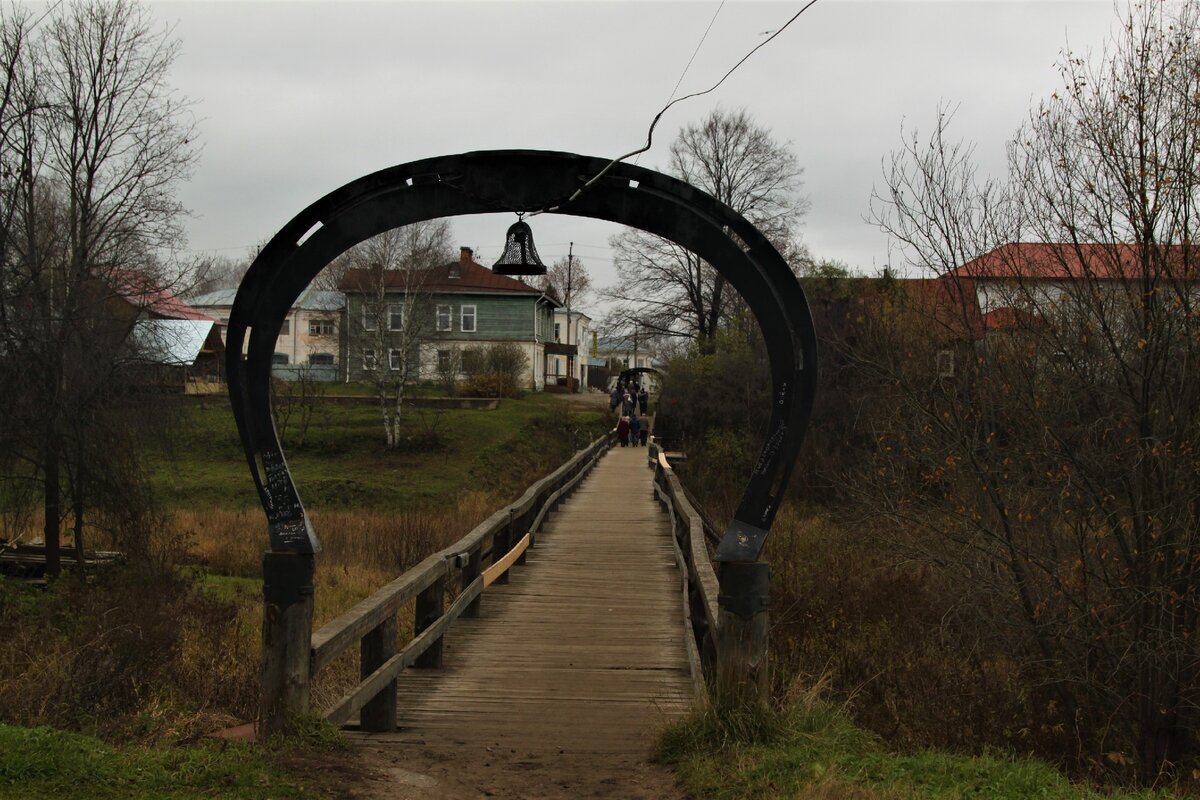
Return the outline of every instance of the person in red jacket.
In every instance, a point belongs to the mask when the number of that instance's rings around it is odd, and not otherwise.
[[[628,444],[628,440],[630,428],[630,421],[628,416],[622,416],[619,421],[617,427],[616,434],[621,447],[626,447]]]

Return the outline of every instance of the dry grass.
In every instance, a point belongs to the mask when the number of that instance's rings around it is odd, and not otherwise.
[[[86,583],[67,576],[44,595],[11,585],[0,600],[0,659],[0,717],[28,725],[47,724],[117,737],[185,739],[253,718],[257,701],[261,627],[261,558],[267,542],[261,511],[208,510],[174,512],[155,533],[160,550],[200,569],[135,565]],[[312,515],[324,549],[317,559],[314,623],[318,628],[436,551],[455,541],[488,516],[503,501],[487,493],[469,492],[444,509],[400,512],[330,511]],[[313,707],[327,708],[358,682],[358,648],[352,648],[313,681]],[[412,608],[399,612],[401,644],[411,636]]]

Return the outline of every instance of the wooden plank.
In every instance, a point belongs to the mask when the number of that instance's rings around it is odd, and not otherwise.
[[[484,587],[492,585],[501,575],[505,573],[528,547],[531,539],[530,534],[526,533],[522,538],[504,557],[483,571]]]
[[[404,671],[399,680],[398,733],[360,736],[363,742],[420,744],[420,749],[519,748],[554,756],[566,752],[625,753],[644,757],[661,722],[686,712],[695,695],[688,655],[683,586],[669,520],[656,503],[645,450],[627,448],[610,451],[565,479],[563,488],[574,482],[574,492],[559,494],[559,509],[540,515],[524,569],[510,571],[511,583],[490,585],[480,619],[461,619],[445,642],[443,670]]]
[[[475,580],[468,589],[463,591],[440,618],[412,641],[399,653],[389,659],[368,677],[352,692],[325,714],[325,718],[333,724],[343,724],[359,712],[362,708],[403,670],[410,665],[442,636],[452,623],[483,589],[483,577]]]

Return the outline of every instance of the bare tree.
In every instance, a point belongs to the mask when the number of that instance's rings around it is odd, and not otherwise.
[[[853,482],[873,506],[904,530],[927,532],[907,544],[959,585],[970,629],[1020,668],[1027,685],[1047,695],[1059,712],[1064,747],[1090,766],[1133,764],[1147,783],[1195,764],[1200,751],[1200,652],[1195,634],[1200,618],[1200,468],[1195,442],[1200,441],[1200,315],[1196,310],[1200,272],[1192,242],[1200,191],[1200,19],[1195,5],[1152,0],[1125,12],[1120,33],[1099,61],[1068,55],[1061,67],[1064,87],[1034,110],[1011,144],[1008,182],[978,181],[969,146],[948,143],[945,113],[927,144],[913,138],[890,164],[874,212],[879,225],[908,246],[913,263],[951,271],[941,282],[1004,313],[1009,324],[972,343],[949,379],[936,362],[945,334],[910,312],[879,319],[874,347],[857,346],[862,365],[892,405],[873,422],[878,450]]]
[[[806,253],[797,238],[796,228],[807,208],[807,202],[798,194],[803,171],[789,146],[776,140],[768,129],[759,126],[745,110],[730,112],[718,108],[698,124],[684,127],[671,147],[669,173],[702,189],[752,221],[796,268]],[[694,254],[665,239],[631,229],[610,239],[620,282],[608,291],[623,309],[622,316],[633,318],[662,334],[688,337],[709,345],[738,298],[723,276]]]
[[[589,272],[580,257],[572,256],[568,265],[568,258],[560,258],[548,267],[546,275],[541,278],[540,288],[544,291],[551,292],[565,306],[577,310],[591,299],[592,284]]]
[[[22,376],[23,400],[15,425],[25,439],[18,449],[41,478],[49,572],[57,573],[64,467],[68,474],[79,547],[89,490],[105,467],[89,463],[92,456],[113,451],[93,448],[89,440],[107,438],[100,433],[106,413],[122,407],[113,381],[133,318],[113,312],[114,298],[136,296],[136,287],[159,262],[154,253],[174,247],[179,242],[181,206],[173,194],[194,163],[193,124],[186,101],[173,92],[167,78],[179,46],[165,31],[155,31],[145,8],[125,0],[81,2],[54,12],[35,33],[26,14],[17,12],[0,20],[4,97],[0,115],[0,225],[0,259],[3,265],[0,298],[0,356]]]
[[[350,315],[351,340],[361,342],[364,350],[364,373],[373,386],[380,405],[387,448],[400,447],[400,423],[405,393],[420,371],[420,342],[432,326],[433,316],[429,286],[434,268],[452,260],[449,223],[443,219],[389,230],[359,245],[348,254],[346,269],[353,268],[353,288],[361,293],[361,313]]]

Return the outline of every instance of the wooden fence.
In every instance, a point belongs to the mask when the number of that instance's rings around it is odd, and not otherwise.
[[[687,643],[693,678],[699,690],[703,690],[705,678],[711,679],[715,668],[718,615],[718,580],[711,561],[705,540],[705,521],[676,475],[661,447],[652,440],[648,454],[654,469],[655,494],[671,519],[675,555],[680,571],[688,636]]]
[[[543,520],[601,458],[611,444],[611,434],[591,443],[559,468],[530,487],[521,498],[492,515],[457,542],[431,556],[311,635],[310,678],[357,642],[360,649],[360,684],[323,714],[331,722],[344,725],[359,714],[361,729],[373,732],[394,730],[396,719],[396,678],[407,667],[440,667],[442,663],[442,638],[456,618],[479,616],[481,595],[490,584],[507,582],[510,567],[524,562],[526,550],[533,544]],[[397,616],[401,608],[415,598],[413,638],[397,652]],[[446,601],[448,595],[454,596],[448,607]]]

